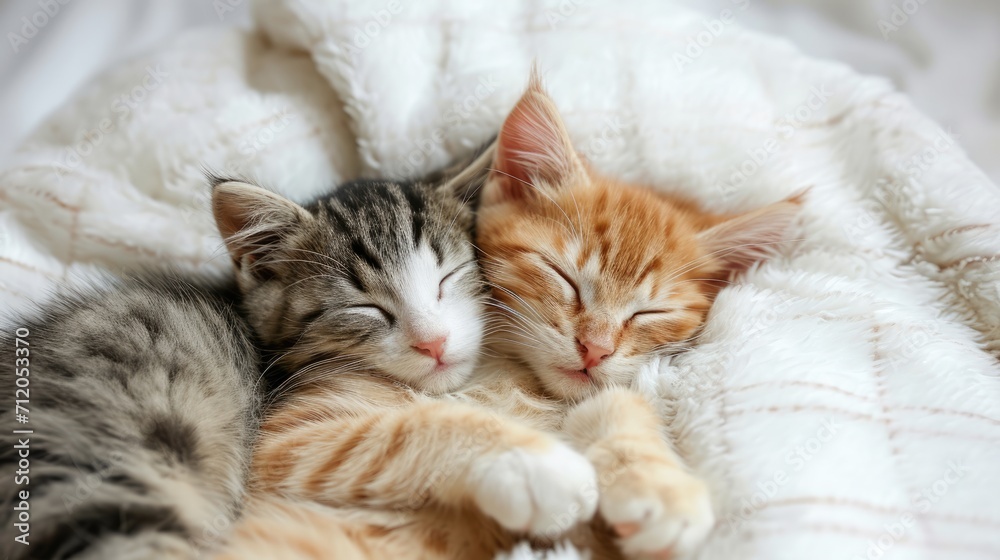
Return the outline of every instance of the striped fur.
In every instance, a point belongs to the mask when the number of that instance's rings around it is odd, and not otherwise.
[[[496,308],[508,330],[500,349],[527,363],[553,394],[574,400],[607,386],[628,385],[640,365],[654,352],[683,349],[702,325],[716,293],[733,276],[768,256],[772,247],[780,241],[799,208],[797,200],[782,201],[743,216],[707,214],[688,201],[605,177],[592,170],[573,151],[556,107],[535,78],[507,120],[497,142],[496,163],[484,191],[478,218],[477,243],[485,276],[490,281]],[[607,349],[607,358],[588,368],[580,352],[581,342],[594,342]]]
[[[407,184],[383,181],[358,181],[339,186],[334,193],[302,207],[245,182],[220,180],[215,188],[215,209],[221,232],[232,255],[249,322],[267,344],[269,363],[267,380],[279,394],[335,371],[356,369],[396,373],[403,381],[433,392],[445,390],[469,376],[480,348],[483,289],[470,240],[472,213],[453,192],[444,187],[423,183]],[[413,344],[445,336],[444,367],[413,349]]]
[[[237,181],[213,179],[213,212],[234,262],[235,284],[195,286],[175,274],[151,274],[121,281],[108,288],[60,297],[34,315],[13,319],[0,335],[1,352],[10,367],[0,370],[0,381],[15,388],[14,364],[30,350],[30,435],[4,433],[0,467],[12,474],[22,457],[14,446],[18,438],[30,438],[30,475],[26,483],[16,482],[13,474],[0,480],[1,550],[6,558],[194,558],[202,549],[219,545],[218,537],[239,514],[263,393],[257,385],[263,368],[272,395],[358,368],[376,376],[384,371],[408,372],[407,381],[431,392],[449,389],[469,376],[480,348],[483,291],[471,247],[471,213],[453,192],[432,185],[361,181],[342,186],[331,195],[301,206],[259,187]],[[21,491],[30,491],[30,545],[14,542]],[[413,345],[437,335],[448,335],[436,360],[421,353]],[[28,328],[28,348],[16,349],[13,327]],[[13,406],[0,411],[7,426],[16,426]]]
[[[238,512],[252,443],[258,421],[259,395],[254,382],[258,365],[249,330],[230,307],[234,292],[230,287],[188,285],[173,276],[154,276],[119,281],[114,287],[60,297],[35,316],[17,320],[0,335],[0,352],[11,367],[15,362],[14,326],[28,329],[30,388],[29,423],[15,424],[13,404],[0,412],[4,425],[32,429],[32,435],[13,435],[5,429],[0,448],[0,468],[11,475],[0,478],[2,557],[55,559],[190,558],[214,531],[213,524],[230,522]],[[14,506],[22,501],[21,491],[29,491],[30,533],[27,546],[15,542]],[[23,438],[29,444],[27,484],[16,483],[14,473],[21,457],[14,444]],[[0,382],[14,388],[13,367],[0,369]]]
[[[706,486],[688,472],[662,436],[658,416],[644,399],[625,388],[653,354],[688,343],[702,323],[716,293],[729,277],[766,257],[795,214],[796,201],[787,201],[745,216],[720,216],[703,213],[691,204],[598,176],[574,152],[554,106],[536,79],[506,121],[495,143],[458,182],[485,177],[477,226],[477,242],[494,309],[487,342],[507,358],[484,359],[471,379],[443,394],[431,395],[406,383],[405,371],[331,376],[296,391],[266,420],[253,468],[258,508],[237,530],[222,558],[341,558],[396,558],[485,559],[510,548],[523,537],[545,547],[562,536],[594,552],[596,558],[662,558],[695,550],[714,524]],[[277,510],[279,519],[298,515],[308,530],[268,537]],[[598,339],[609,349],[602,362],[587,367],[582,339]],[[590,521],[593,505],[599,505],[600,516]],[[323,526],[336,527],[325,533],[312,530]]]

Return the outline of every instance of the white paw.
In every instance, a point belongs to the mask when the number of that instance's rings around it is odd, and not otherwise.
[[[606,521],[619,536],[619,547],[629,559],[661,559],[685,557],[697,550],[712,529],[715,521],[707,488],[700,480],[677,468],[638,463],[624,472],[605,488],[601,498],[600,511]]]
[[[547,450],[537,451],[532,449],[518,448],[480,459],[471,471],[473,495],[476,505],[484,512],[510,531],[526,531],[536,536],[555,538],[580,522],[590,520],[597,508],[598,492],[595,470],[585,457],[560,442],[553,441]]]

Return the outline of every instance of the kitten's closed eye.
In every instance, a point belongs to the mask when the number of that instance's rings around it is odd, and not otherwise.
[[[547,259],[543,259],[547,266],[561,278],[565,284],[571,288],[575,296],[576,302],[578,306],[582,305],[582,302],[578,285],[570,277],[570,276],[559,267]]]
[[[461,276],[461,274],[468,270],[470,265],[471,266],[477,265],[474,260],[464,262],[458,266],[442,278],[439,284],[438,301],[442,300],[444,295],[445,289]]]
[[[380,306],[373,304],[364,304],[347,307],[346,309],[360,314],[384,321],[391,326],[395,323],[395,316]]]
[[[303,317],[300,322],[305,325],[309,325],[315,322],[321,318],[325,313],[325,309],[321,308],[311,312]]]
[[[640,317],[647,316],[662,316],[667,315],[673,313],[673,310],[667,309],[653,309],[651,310],[644,310],[636,312],[631,316],[629,320],[634,320]]]

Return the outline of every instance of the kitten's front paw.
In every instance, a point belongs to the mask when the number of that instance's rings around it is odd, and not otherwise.
[[[506,528],[515,531],[527,531],[533,535],[554,538],[580,522],[590,520],[597,508],[598,493],[595,469],[585,457],[564,444],[554,440],[545,451],[517,448],[495,455],[485,456],[473,467],[471,475],[474,501],[479,508]]]
[[[715,521],[707,488],[701,480],[692,476],[677,466],[639,461],[616,473],[603,489],[600,501],[600,512],[605,520],[619,536],[619,546],[629,559],[664,559],[686,556],[698,548],[712,529]]]

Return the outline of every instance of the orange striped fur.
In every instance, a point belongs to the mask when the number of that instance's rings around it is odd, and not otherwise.
[[[688,202],[597,175],[574,151],[554,105],[535,78],[508,118],[495,145],[493,169],[483,191],[477,238],[483,269],[492,286],[495,310],[488,343],[502,357],[483,360],[471,382],[447,395],[429,396],[387,378],[348,374],[300,390],[275,409],[264,425],[253,468],[256,501],[219,558],[487,559],[527,537],[541,547],[563,536],[592,551],[595,558],[665,558],[694,551],[714,524],[707,487],[688,472],[661,433],[660,421],[650,404],[626,388],[653,353],[688,342],[699,329],[718,290],[733,275],[766,257],[770,246],[780,241],[799,206],[795,198],[747,214],[722,216],[702,212]]]
[[[493,336],[502,351],[527,363],[551,393],[574,400],[607,386],[628,385],[641,363],[654,351],[682,348],[703,323],[716,293],[732,276],[768,256],[771,247],[780,242],[800,207],[797,197],[742,215],[718,215],[704,212],[688,201],[596,174],[574,151],[555,106],[535,77],[498,136],[493,174],[484,188],[482,205],[477,220],[477,240],[485,276],[492,284],[500,326],[508,336]],[[608,357],[592,368],[587,365],[582,345],[602,348]]]

